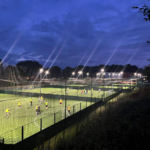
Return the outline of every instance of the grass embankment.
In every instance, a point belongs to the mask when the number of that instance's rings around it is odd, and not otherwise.
[[[71,149],[78,150],[122,150],[133,150],[137,149],[146,150],[150,149],[150,141],[149,143],[150,135],[150,89],[140,89],[142,90],[137,90],[132,92],[132,93],[121,99],[115,103],[111,103],[107,110],[101,114],[96,115],[94,120],[87,125],[72,141],[73,142],[67,142],[67,140],[59,143],[64,143],[61,146],[60,144],[57,146],[57,150],[73,150]]]

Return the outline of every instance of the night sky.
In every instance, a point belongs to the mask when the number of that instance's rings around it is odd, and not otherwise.
[[[150,5],[149,0],[74,0],[4,0],[6,1],[0,0],[0,57],[5,65],[14,65],[20,61],[30,60],[37,61],[46,67],[57,66],[64,68],[67,66],[74,67],[78,65],[86,65],[91,66],[103,64],[105,65],[118,64],[124,65],[129,63],[132,65],[136,65],[139,67],[143,67],[148,64],[147,59],[150,59],[150,44],[147,44],[147,40],[150,40],[150,22],[143,21],[143,14],[134,9],[130,8],[133,6],[138,6],[142,7],[145,4]]]

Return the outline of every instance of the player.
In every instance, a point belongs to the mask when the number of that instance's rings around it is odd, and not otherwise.
[[[92,92],[92,97],[93,95],[93,90]]]
[[[31,96],[30,101],[32,107],[32,103],[33,101]]]
[[[83,91],[81,91],[81,96],[83,93]]]
[[[67,108],[69,115],[70,113],[70,108],[71,110],[70,104]]]
[[[37,103],[35,110],[36,108],[36,115],[38,115],[38,105]]]
[[[45,104],[47,110],[48,108],[48,102],[46,100]]]
[[[45,97],[41,96],[41,102],[43,102],[44,98]]]
[[[90,90],[93,91],[93,88]]]
[[[79,90],[77,90],[77,95],[79,95]]]
[[[60,106],[61,108],[62,105],[62,99],[59,100]]]
[[[21,110],[21,105],[20,101],[19,101],[18,105]]]
[[[10,114],[9,108],[9,106],[5,111],[5,116],[3,117],[7,117],[8,120],[9,117],[9,112]]]
[[[99,94],[101,91],[101,89],[99,89]]]
[[[66,90],[66,94],[68,94],[68,90]]]
[[[85,89],[83,90],[84,92],[85,94]]]
[[[38,105],[38,116],[40,113],[40,105]]]
[[[69,88],[67,88],[67,89],[69,93]]]

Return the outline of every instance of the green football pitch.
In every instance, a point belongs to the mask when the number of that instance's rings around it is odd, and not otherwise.
[[[70,96],[74,96],[87,97],[91,97],[91,90],[87,90],[89,91],[85,94],[84,92],[83,93],[82,95],[81,91],[83,91],[85,91],[83,90],[85,89],[80,89],[78,93],[77,90],[78,89],[71,89],[67,90],[66,88],[66,95]],[[41,88],[41,93],[46,94],[54,94],[61,95],[65,95],[65,88]],[[104,92],[107,96],[108,91],[102,92],[104,91],[99,92],[98,90],[93,90],[93,94],[92,97],[102,98],[102,94],[103,96]],[[32,89],[23,89],[22,92],[36,93],[40,93],[40,88],[34,88],[36,89],[30,88]]]
[[[80,110],[80,102],[81,104],[81,109],[83,109],[91,105],[92,103],[90,102],[74,100],[67,100],[66,103],[66,107],[70,105],[71,107],[70,115],[67,111],[65,112],[65,101],[66,100],[62,99],[63,102],[61,108],[59,103],[59,99],[45,98],[43,102],[39,102],[39,98],[37,97],[32,97],[33,101],[33,105],[31,107],[30,102],[30,97],[16,95],[10,94],[0,94],[0,128],[0,137],[5,139],[5,143],[10,144],[15,143],[21,140],[22,125],[23,127],[24,125],[24,138],[26,138],[40,131],[40,126],[41,120],[42,118],[42,127],[43,129],[63,119],[64,119],[66,112],[66,117],[67,117]],[[96,97],[102,97],[103,91],[99,92],[94,90],[93,94],[93,98]],[[38,103],[40,106],[40,113],[37,117],[36,114],[35,108]],[[9,107],[10,109],[10,115],[8,119],[5,117],[5,110]],[[38,93],[40,89],[32,89],[28,90],[23,90],[26,92],[31,92]],[[48,93],[50,92],[49,88],[42,88],[40,93]],[[68,95],[77,95],[76,90],[70,89]],[[51,88],[51,92],[56,92],[57,95],[62,89]],[[83,94],[79,93],[79,96],[89,97],[91,96],[91,92],[89,90],[89,93],[85,95],[83,92]],[[48,109],[46,110],[45,104],[46,100],[48,103]],[[21,102],[21,110],[18,106],[18,102]],[[57,94],[56,90],[60,91]],[[54,117],[54,112],[55,114],[55,120]],[[62,92],[65,94],[65,91]],[[105,93],[107,92],[106,90]]]

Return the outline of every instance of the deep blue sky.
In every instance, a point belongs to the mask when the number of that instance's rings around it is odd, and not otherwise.
[[[120,64],[124,65],[128,63],[142,67],[148,64],[147,59],[150,59],[150,45],[145,42],[150,39],[150,22],[143,21],[143,15],[136,10],[131,9],[132,6],[143,6],[143,4],[150,5],[150,3],[146,0],[76,0],[6,0],[4,1],[0,0],[0,58],[4,60],[4,64],[11,64],[15,65],[18,61],[31,60],[39,61],[43,66],[47,62],[46,67],[57,65],[63,68],[67,66],[75,67],[80,64],[92,66],[102,64]]]

